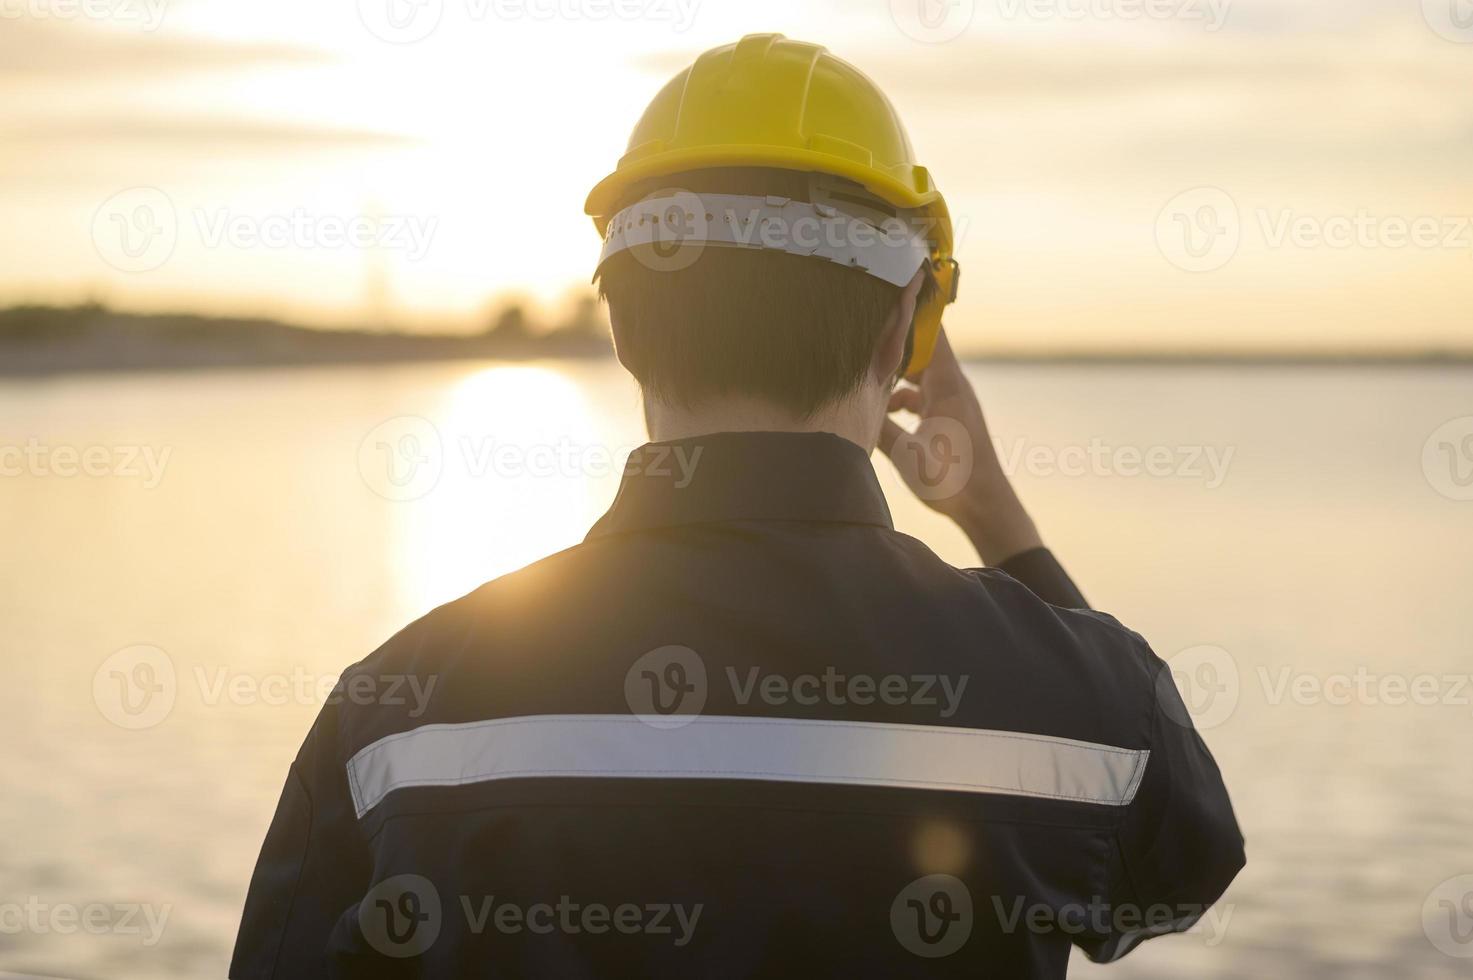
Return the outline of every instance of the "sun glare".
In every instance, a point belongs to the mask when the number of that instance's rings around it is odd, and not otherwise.
[[[426,609],[577,542],[610,501],[632,437],[620,438],[619,431],[629,432],[628,422],[601,418],[584,385],[556,367],[514,365],[477,370],[449,389],[439,410],[431,419],[440,433],[443,470],[434,492],[403,510],[395,532],[401,586],[414,608]]]

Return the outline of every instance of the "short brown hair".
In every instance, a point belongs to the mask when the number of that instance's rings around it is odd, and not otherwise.
[[[823,260],[769,249],[707,247],[687,268],[664,269],[632,249],[612,255],[598,272],[597,287],[617,324],[620,357],[648,395],[687,407],[713,396],[737,394],[760,397],[804,417],[858,389],[902,289],[859,270]],[[625,206],[658,189],[679,189],[696,193],[771,195],[807,200],[808,175],[781,170],[723,168],[687,173],[635,189]],[[893,209],[854,186],[854,197],[874,209],[894,215]],[[909,361],[912,339],[907,337],[904,360]],[[929,276],[922,298],[935,286]]]

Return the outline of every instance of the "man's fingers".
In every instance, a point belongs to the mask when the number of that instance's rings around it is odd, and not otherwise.
[[[888,412],[907,411],[920,415],[921,401],[921,394],[918,388],[907,386],[898,387],[892,392],[887,409]]]
[[[973,415],[978,426],[983,425],[980,406],[974,385],[965,373],[950,344],[944,329],[939,335],[933,359],[919,378],[919,384],[926,393],[926,400],[934,412],[937,406],[948,406],[953,415],[971,424]]]

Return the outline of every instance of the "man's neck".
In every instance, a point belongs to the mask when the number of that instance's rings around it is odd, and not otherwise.
[[[759,431],[784,432],[822,432],[835,434],[856,444],[868,454],[874,449],[878,436],[879,421],[875,413],[866,410],[862,399],[853,398],[825,407],[809,418],[798,418],[791,412],[764,400],[735,396],[707,401],[694,408],[674,406],[653,400],[646,400],[645,409],[646,422],[652,441],[666,442],[722,432]]]

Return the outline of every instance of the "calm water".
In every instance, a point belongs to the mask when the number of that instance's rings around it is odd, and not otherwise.
[[[0,970],[78,977],[223,977],[246,882],[289,762],[318,707],[317,686],[428,608],[577,540],[613,497],[615,454],[641,441],[636,398],[613,365],[458,365],[0,382],[0,446],[29,449],[0,476],[0,734]],[[1473,459],[1456,423],[1423,452],[1435,429],[1473,414],[1473,372],[1384,369],[1145,370],[999,367],[976,370],[998,439],[1046,535],[1093,601],[1139,630],[1175,663],[1229,781],[1248,842],[1250,865],[1229,893],[1217,928],[1155,942],[1110,971],[1113,977],[1466,977],[1473,950],[1473,879],[1437,887],[1473,866],[1473,502],[1456,500]],[[975,563],[960,536],[909,499],[878,461],[898,524],[956,563]],[[120,701],[116,674],[171,687],[145,706]],[[1154,459],[1155,475],[1140,473],[1134,450]],[[87,458],[93,475],[62,475]]]

